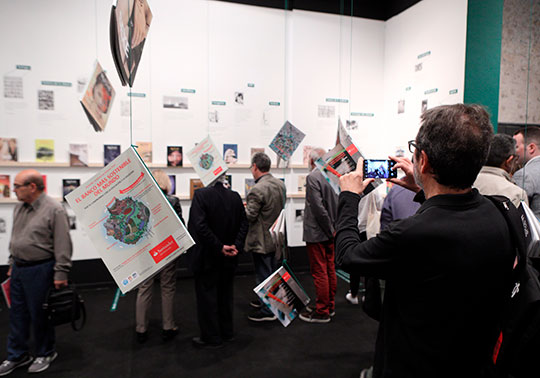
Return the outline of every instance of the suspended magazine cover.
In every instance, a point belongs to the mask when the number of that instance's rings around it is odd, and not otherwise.
[[[286,328],[297,316],[299,312],[311,301],[301,286],[291,275],[283,265],[253,290],[260,297],[263,302],[279,320]]]
[[[285,221],[286,217],[286,213],[284,208],[269,230],[273,242],[275,246],[275,259],[279,261],[284,258],[287,259],[288,257],[288,253],[286,233],[286,223]]]
[[[339,177],[356,170],[358,160],[364,156],[353,142],[352,139],[343,126],[340,119],[338,122],[338,127],[337,138],[335,147],[320,158],[315,163],[316,167],[320,169],[322,173],[337,194],[341,192],[339,185]],[[370,192],[383,182],[381,179],[377,179],[365,189],[364,194],[368,194]]]
[[[100,64],[96,61],[94,71],[81,101],[81,104],[91,124],[96,132],[103,131],[106,126],[108,118],[111,112],[113,102],[115,95],[115,91]]]
[[[110,44],[113,57],[122,85],[132,87],[137,69],[141,58],[143,49],[152,19],[152,13],[146,0],[116,0],[116,4],[112,6],[110,24]]]
[[[189,159],[196,172],[200,177],[203,184],[207,186],[228,170],[228,167],[223,159],[221,154],[208,136],[187,153]]]
[[[125,293],[135,288],[173,261],[194,244],[191,237],[138,154],[133,147],[130,147],[90,179],[74,190],[66,195],[66,199],[121,291]]]
[[[293,125],[288,121],[286,122],[279,131],[272,141],[269,146],[278,156],[281,160],[288,161],[292,155],[304,138],[305,134]]]

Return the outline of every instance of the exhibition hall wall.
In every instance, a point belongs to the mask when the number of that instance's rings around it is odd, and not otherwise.
[[[289,197],[287,201],[287,229],[290,246],[302,246],[302,212],[304,200],[300,181],[309,172],[303,158],[304,146],[334,147],[339,117],[365,157],[384,158],[406,148],[407,141],[415,137],[422,109],[463,101],[467,7],[467,0],[424,0],[386,22],[298,10],[290,11],[204,0],[149,1],[153,17],[133,88],[122,87],[113,62],[109,41],[110,0],[55,0],[43,1],[20,0],[0,3],[1,60],[4,93],[0,99],[0,138],[17,138],[18,163],[0,163],[0,175],[9,175],[11,186],[17,171],[34,166],[46,176],[48,194],[61,200],[63,179],[89,180],[103,165],[103,144],[119,144],[123,150],[139,142],[152,142],[152,168],[160,167],[176,177],[176,193],[181,199],[186,221],[189,213],[190,178],[198,178],[185,153],[208,135],[221,151],[224,144],[236,144],[238,162],[229,169],[233,189],[244,195],[245,179],[252,177],[249,168],[251,148],[263,148],[276,164],[276,154],[267,147],[286,119],[307,135],[286,167],[272,168],[274,175],[285,180]],[[116,91],[107,125],[102,132],[95,132],[79,103],[98,60]],[[0,264],[7,261],[15,194],[0,201],[0,219],[4,220],[5,228],[0,234]],[[75,260],[99,258],[83,230],[77,226],[72,232]],[[69,144],[88,144],[88,167],[69,167]],[[54,163],[36,163],[36,139],[54,139]],[[184,167],[166,167],[168,146],[183,146]],[[19,83],[19,97],[6,96],[8,84]],[[40,102],[41,91],[47,91],[47,103]],[[165,107],[172,102],[183,105]]]

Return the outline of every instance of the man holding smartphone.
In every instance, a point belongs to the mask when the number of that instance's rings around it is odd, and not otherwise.
[[[366,186],[374,179],[365,179],[360,169],[342,177],[336,226],[336,262],[343,267],[353,267],[365,275],[386,280],[385,296],[377,340],[374,367],[374,377],[483,377],[498,335],[498,325],[507,300],[515,255],[506,221],[494,205],[471,187],[486,158],[493,132],[488,114],[482,106],[457,104],[436,107],[423,113],[421,127],[415,140],[408,142],[415,163],[405,158],[392,157],[397,163],[395,168],[404,170],[405,178],[389,180],[417,192],[415,200],[423,203],[415,215],[393,224],[373,238],[361,243],[357,223],[358,203]]]

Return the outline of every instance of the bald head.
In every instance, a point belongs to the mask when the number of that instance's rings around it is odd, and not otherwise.
[[[42,175],[38,171],[34,169],[28,169],[20,172],[15,176],[14,183],[14,191],[16,195],[18,200],[27,203],[31,203],[39,197],[44,190],[44,183]]]
[[[323,148],[319,147],[316,147],[311,150],[309,157],[309,165],[310,169],[313,169],[315,166],[315,161],[316,161],[326,153],[326,152]]]

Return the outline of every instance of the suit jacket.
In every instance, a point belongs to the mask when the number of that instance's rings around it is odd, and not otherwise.
[[[319,169],[315,168],[306,176],[306,193],[303,226],[303,240],[310,243],[317,243],[332,240],[335,230],[334,226],[337,213],[338,196],[324,177]]]
[[[513,176],[515,183],[526,191],[529,201],[529,205],[538,219],[540,219],[540,157],[535,157],[527,162],[524,168],[520,169]]]
[[[374,377],[427,378],[440,377],[481,377],[483,368],[488,364],[498,335],[500,319],[510,296],[512,268],[515,255],[506,221],[494,204],[474,190],[463,195],[439,195],[426,200],[415,215],[394,223],[374,237],[361,244],[356,217],[360,196],[350,192],[341,192],[339,200],[336,241],[336,261],[339,265],[355,267],[362,275],[386,279],[383,309],[376,345]]]
[[[275,252],[275,246],[272,240],[269,230],[281,212],[285,205],[286,193],[285,185],[281,180],[274,178],[271,174],[267,174],[260,177],[248,194],[246,200],[246,213],[249,224],[249,228],[245,244],[245,251],[265,254]]]
[[[515,207],[519,207],[521,200],[523,200],[528,204],[527,195],[525,191],[514,183],[509,173],[502,169],[497,167],[483,166],[473,185],[483,195],[501,195],[506,197],[511,200]]]
[[[196,243],[190,250],[189,254],[190,266],[194,273],[200,273],[205,270],[218,269],[224,265],[236,265],[238,256],[228,257],[222,254],[222,245],[235,245],[240,252],[242,252],[248,226],[243,204],[240,195],[236,192],[226,188],[221,183],[217,183],[213,186],[202,188],[194,192],[188,223],[188,230]]]

